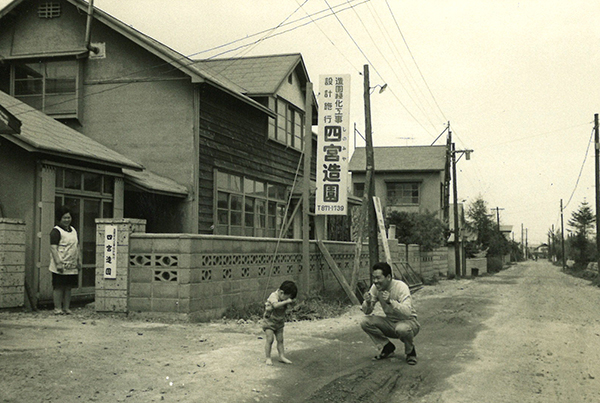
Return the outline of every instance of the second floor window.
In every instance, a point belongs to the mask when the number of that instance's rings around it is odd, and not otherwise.
[[[299,150],[303,150],[304,126],[304,116],[303,112],[293,106],[286,101],[278,97],[275,104],[277,114],[277,118],[275,119],[270,118],[269,127],[269,137],[287,145],[288,146]]]
[[[387,206],[402,205],[419,205],[420,196],[420,184],[417,182],[386,182],[387,192]]]
[[[10,73],[10,93],[16,98],[38,110],[52,116],[65,118],[77,116],[78,78],[78,66],[76,60],[65,60],[61,61],[43,61],[27,63],[13,63]]]

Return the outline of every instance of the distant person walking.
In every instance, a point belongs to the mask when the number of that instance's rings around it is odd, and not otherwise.
[[[58,224],[50,231],[50,248],[51,256],[49,269],[52,273],[54,312],[56,314],[71,314],[70,305],[72,288],[78,287],[78,273],[81,267],[81,254],[79,248],[78,235],[76,230],[71,226],[72,218],[71,210],[67,206],[63,206],[57,209],[55,218]]]
[[[362,309],[366,316],[360,322],[361,327],[381,350],[379,354],[374,357],[375,361],[387,358],[395,351],[396,347],[388,338],[400,339],[404,344],[407,364],[414,366],[417,362],[417,355],[413,340],[420,330],[420,325],[417,320],[417,315],[413,305],[409,287],[402,281],[393,279],[390,264],[383,262],[378,262],[372,268],[373,284],[368,292],[364,294]],[[386,316],[371,315],[377,302],[379,302]]]

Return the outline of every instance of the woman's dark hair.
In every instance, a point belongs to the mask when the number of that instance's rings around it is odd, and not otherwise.
[[[386,262],[378,262],[373,265],[372,270],[373,271],[377,270],[381,270],[384,277],[391,276],[392,274],[391,266]]]
[[[282,291],[293,299],[296,298],[297,294],[297,288],[296,284],[292,281],[287,280],[289,281],[284,281],[279,288]]]
[[[58,222],[59,222],[66,213],[71,214],[72,217],[72,212],[70,208],[67,206],[63,206],[65,205],[58,207],[55,212],[55,221]]]

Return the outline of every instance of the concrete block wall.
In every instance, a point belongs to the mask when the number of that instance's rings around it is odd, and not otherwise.
[[[177,315],[184,316],[193,321],[201,321],[221,317],[228,308],[241,308],[254,304],[262,305],[270,293],[276,290],[284,280],[293,280],[302,288],[300,292],[307,295],[322,294],[343,295],[343,289],[315,242],[310,243],[309,283],[305,285],[306,275],[302,266],[302,242],[298,240],[280,240],[269,238],[254,238],[189,234],[146,234],[143,220],[117,219],[98,219],[97,224],[97,254],[96,311],[124,312],[145,315]],[[117,279],[105,279],[103,274],[104,230],[105,225],[116,225],[119,230]],[[350,282],[354,265],[355,243],[324,241],[325,245],[346,281]],[[363,245],[358,274],[358,280],[369,281],[368,245]],[[392,259],[403,259],[405,247],[396,243]],[[413,253],[419,249],[412,248]]]
[[[261,238],[251,240],[241,237],[214,236],[185,234],[146,234],[138,233],[131,236],[130,261],[130,296],[129,307],[132,312],[157,312],[187,315],[193,320],[204,320],[222,316],[227,308],[243,307],[253,303],[261,303],[285,280],[298,281],[302,259],[297,242],[281,241],[278,246],[276,240]]]
[[[26,238],[25,229],[26,227],[24,222],[18,219],[0,218],[0,308],[15,308],[24,306],[25,290],[25,246]]]
[[[445,246],[444,248],[439,248],[429,252],[421,252],[421,264],[420,273],[425,281],[431,280],[440,277],[446,277],[448,273],[448,250]]]
[[[475,276],[487,273],[487,258],[483,257],[484,258],[466,258],[466,274],[468,277]]]
[[[311,257],[318,261],[317,276],[311,276],[311,291],[332,294],[342,294],[344,291],[337,279],[320,252],[317,249]],[[351,281],[354,264],[355,244],[346,242],[324,241],[326,247],[348,283],[352,282]],[[370,273],[368,249],[368,244],[363,244],[357,276],[357,281],[369,281],[370,277]]]
[[[301,287],[302,265],[301,242],[294,240],[281,240],[253,238],[179,234],[152,234],[134,233],[130,239],[129,266],[129,311],[134,312],[157,312],[187,315],[192,320],[203,320],[220,317],[229,308],[239,308],[252,304],[261,304],[284,280],[293,280]],[[342,288],[314,243],[311,243],[309,294],[326,292],[341,292]],[[327,248],[348,281],[352,272],[354,253],[354,244],[339,242],[326,242]],[[368,270],[358,273],[368,279]],[[362,259],[369,260],[366,252]]]

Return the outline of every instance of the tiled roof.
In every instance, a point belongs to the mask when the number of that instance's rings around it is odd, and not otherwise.
[[[447,150],[446,146],[410,146],[406,147],[374,147],[374,167],[375,171],[399,171],[403,172],[410,171],[444,171],[446,164],[446,154]],[[366,155],[365,148],[357,148],[351,158],[348,169],[352,172],[362,172],[366,171]]]
[[[201,68],[205,71],[210,72],[213,76],[220,77],[243,87],[248,95],[263,94],[274,94],[282,83],[301,60],[301,54],[284,54],[282,55],[274,55],[251,57],[220,59],[200,60],[195,62],[194,66]]]
[[[31,151],[62,155],[77,159],[135,169],[143,169],[142,165],[139,164],[59,122],[47,115],[12,97],[0,90],[0,104],[22,122],[21,134],[5,135],[2,136]]]

